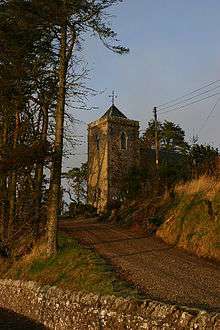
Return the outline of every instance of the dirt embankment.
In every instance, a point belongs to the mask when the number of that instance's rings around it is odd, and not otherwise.
[[[164,223],[159,228],[157,231],[157,236],[163,239],[167,243],[180,247],[199,256],[214,259],[220,261],[220,182],[217,182],[213,179],[203,177],[198,180],[176,187],[176,201],[172,208],[167,212]]]
[[[202,177],[199,179],[177,186],[175,190],[174,197],[165,196],[157,197],[142,197],[126,203],[113,213],[109,220],[112,222],[130,226],[134,228],[141,227],[148,234],[155,234],[167,243],[186,250],[196,255],[220,261],[220,182],[208,177]]]

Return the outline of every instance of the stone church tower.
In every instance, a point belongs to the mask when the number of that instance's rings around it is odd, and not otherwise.
[[[96,207],[99,213],[104,212],[113,201],[117,200],[122,189],[122,180],[131,169],[139,165],[139,122],[129,119],[113,104],[105,114],[98,120],[93,122],[88,125],[88,167],[89,171],[88,180],[88,203]]]

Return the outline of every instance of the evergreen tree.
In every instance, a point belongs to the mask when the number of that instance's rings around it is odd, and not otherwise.
[[[32,196],[36,190],[37,175],[33,177],[33,172],[36,170],[38,161],[43,165],[44,153],[46,145],[44,137],[44,145],[41,138],[42,118],[42,114],[46,112],[48,93],[54,83],[54,79],[47,70],[51,65],[53,57],[52,48],[52,42],[53,38],[43,26],[41,18],[36,19],[33,14],[33,8],[31,2],[14,0],[10,0],[0,4],[0,102],[1,106],[0,123],[1,127],[0,136],[0,182],[2,194],[0,197],[0,215],[1,239],[9,242],[13,241],[14,222],[15,218],[19,213],[21,190],[25,186],[20,183],[20,179],[33,189],[30,193]],[[30,208],[30,210],[36,209],[36,205],[33,204]]]
[[[185,133],[183,129],[178,125],[172,122],[166,120],[162,123],[158,121],[158,136],[160,148],[162,150],[180,152],[186,152],[189,146],[185,140]],[[142,138],[142,142],[146,149],[147,148],[151,148],[155,147],[155,124],[153,120],[148,123],[148,126],[145,131]]]
[[[57,247],[57,217],[60,192],[62,165],[64,130],[64,122],[65,110],[67,79],[69,64],[72,57],[74,48],[78,42],[82,41],[81,36],[88,32],[92,32],[98,36],[106,47],[117,53],[122,54],[128,51],[128,49],[114,43],[116,41],[116,34],[109,26],[105,17],[105,10],[111,6],[120,2],[119,0],[80,1],[69,1],[65,0],[55,2],[55,6],[59,5],[59,13],[56,17],[55,26],[58,35],[57,42],[59,63],[58,76],[58,90],[56,103],[55,126],[55,137],[53,157],[50,184],[49,192],[48,215],[48,256],[56,255]]]
[[[63,149],[65,114],[70,118],[66,106],[69,102],[69,97],[74,95],[76,100],[80,81],[75,82],[71,77],[76,54],[83,42],[86,33],[91,33],[99,37],[105,46],[114,52],[121,54],[126,53],[128,49],[117,44],[116,34],[109,25],[105,15],[108,8],[121,2],[120,0],[82,0],[7,0],[0,3],[0,105],[1,109],[0,118],[0,187],[3,192],[0,196],[0,226],[3,239],[5,229],[12,242],[14,218],[23,210],[22,190],[32,200],[30,209],[34,213],[27,218],[33,219],[33,226],[36,236],[38,232],[42,195],[44,165],[51,160],[51,169],[47,216],[48,256],[55,254],[57,249],[57,215],[59,206]],[[85,94],[80,90],[80,98]],[[52,148],[48,147],[48,140]]]

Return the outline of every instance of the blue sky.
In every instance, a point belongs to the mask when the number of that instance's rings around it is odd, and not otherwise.
[[[112,25],[122,43],[130,48],[130,54],[121,56],[116,55],[105,49],[100,41],[90,36],[85,40],[84,49],[84,56],[91,70],[90,75],[91,79],[88,83],[91,87],[106,92],[89,100],[89,106],[95,106],[99,108],[90,112],[86,111],[76,111],[75,117],[87,122],[94,120],[103,114],[110,105],[109,95],[114,88],[119,96],[115,103],[119,109],[126,114],[129,118],[139,120],[142,129],[152,117],[153,106],[163,103],[199,87],[207,82],[220,79],[220,1],[214,0],[128,0],[111,9],[112,19]],[[210,119],[206,122],[207,117],[218,96],[181,111],[171,112],[159,118],[163,120],[171,120],[183,127],[186,133],[187,139],[191,138],[193,134],[197,134],[201,126],[205,125],[200,133],[199,142],[204,143],[210,143],[217,147],[220,147],[220,102]],[[71,167],[77,165],[86,159],[86,143],[76,150],[77,156],[66,164]],[[86,140],[86,125],[77,127],[77,133],[84,135]]]

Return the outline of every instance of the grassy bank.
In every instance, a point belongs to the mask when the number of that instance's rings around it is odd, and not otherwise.
[[[135,288],[131,287],[128,283],[120,279],[111,267],[100,257],[94,252],[81,246],[74,240],[61,235],[59,238],[59,252],[56,257],[48,259],[45,258],[45,244],[42,242],[34,248],[30,254],[25,256],[17,261],[10,261],[0,260],[0,278],[5,278],[36,281],[42,284],[56,286],[73,290],[79,290],[87,292],[92,292],[105,295],[111,295],[140,298],[141,297]]]
[[[204,257],[215,259],[220,261],[220,182],[213,178],[206,177],[202,177],[199,179],[177,186],[175,190],[175,201],[173,205],[167,213],[165,217],[164,222],[157,231],[157,235],[166,242],[174,245]]]
[[[167,194],[160,196],[140,196],[133,200],[126,201],[116,212],[110,219],[110,220],[123,226],[129,226],[135,229],[140,227],[145,230],[148,234],[156,235],[161,238],[167,243],[184,249],[199,256],[205,257],[220,261],[220,182],[214,178],[206,177],[202,177],[197,180],[191,181],[184,184],[180,184],[176,186],[174,196],[171,197]]]

